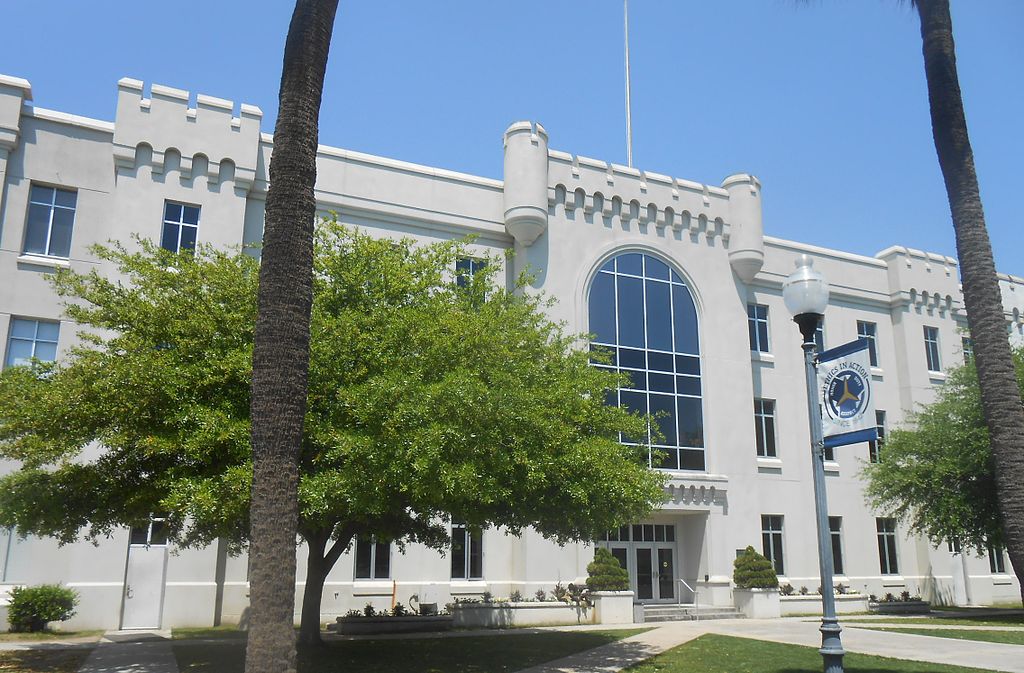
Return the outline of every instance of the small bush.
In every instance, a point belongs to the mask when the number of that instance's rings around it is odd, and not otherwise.
[[[510,593],[509,598],[509,602],[521,602],[524,600],[521,591],[515,590]]]
[[[809,592],[806,586],[801,586],[799,592],[800,595],[805,596],[803,595],[808,595]]]
[[[607,548],[595,548],[595,558],[587,567],[588,576],[586,584],[590,591],[624,591],[629,589],[629,579],[628,572],[622,568],[619,562]]]
[[[410,613],[405,606],[400,602],[396,602],[395,606],[393,607],[391,612],[392,616],[397,617],[402,617],[406,616]]]
[[[364,617],[375,617],[377,614],[375,609],[371,603],[367,603],[364,607],[363,612]]]
[[[785,596],[790,596],[795,593],[795,589],[789,582],[780,586],[780,593]]]
[[[8,617],[11,631],[20,632],[35,632],[45,630],[47,623],[53,621],[63,621],[73,617],[78,600],[78,593],[69,588],[51,584],[30,587],[16,587],[11,590],[8,611]]]
[[[557,601],[568,602],[568,592],[564,586],[559,581],[552,590],[552,594],[553,598]]]
[[[547,595],[545,591],[541,589],[535,593],[535,597],[538,602],[543,602],[547,600]]]
[[[737,587],[741,589],[762,588],[778,588],[778,578],[771,562],[752,548],[754,547],[749,546],[734,560],[734,572],[733,579]]]
[[[489,603],[493,602],[493,594],[489,591],[483,591],[481,598],[482,602]]]

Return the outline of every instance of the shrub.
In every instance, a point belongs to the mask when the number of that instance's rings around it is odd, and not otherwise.
[[[49,621],[65,621],[74,615],[78,599],[77,593],[69,588],[51,584],[45,584],[32,587],[15,587],[10,593],[8,615],[11,631],[43,631]]]
[[[482,602],[489,603],[493,602],[493,594],[489,591],[483,591],[481,598]]]
[[[588,576],[586,584],[590,591],[623,591],[629,589],[629,579],[628,572],[622,568],[619,562],[607,548],[595,548],[595,558],[587,567]]]
[[[737,587],[741,589],[762,588],[778,588],[778,578],[771,562],[752,548],[754,547],[749,546],[734,560],[734,572],[733,579]]]
[[[809,593],[807,587],[805,586],[801,586],[799,592],[800,595],[806,595]]]
[[[364,617],[375,617],[377,614],[375,609],[371,603],[367,603],[364,607],[363,612]]]
[[[510,593],[509,598],[509,602],[521,602],[524,600],[521,591],[515,590]]]
[[[397,617],[402,617],[406,616],[410,613],[405,606],[400,602],[396,602],[391,612],[392,616]]]
[[[539,588],[535,594],[536,601],[543,602],[547,600],[547,595],[545,591]]]
[[[790,596],[795,593],[795,589],[789,582],[780,586],[780,593],[785,596]]]
[[[568,592],[561,582],[557,582],[555,586],[552,591],[553,598],[557,601],[568,602]]]

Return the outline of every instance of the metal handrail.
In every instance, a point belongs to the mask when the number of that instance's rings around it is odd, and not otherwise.
[[[679,581],[688,589],[693,593],[694,597],[694,621],[699,621],[699,610],[698,593],[696,588],[689,585],[684,579],[680,578]],[[680,593],[679,602],[678,604],[681,604],[681,591]]]

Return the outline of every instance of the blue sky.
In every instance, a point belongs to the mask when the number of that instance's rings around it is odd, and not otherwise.
[[[955,255],[949,211],[932,143],[917,17],[907,3],[894,0],[633,0],[630,4],[635,166],[714,185],[738,170],[757,174],[764,183],[765,230],[767,234],[869,255],[895,243]],[[320,123],[322,143],[500,179],[502,130],[515,119],[539,120],[549,129],[552,148],[625,164],[621,0],[491,0],[341,0]],[[37,0],[4,4],[5,30],[0,45],[0,72],[30,79],[37,106],[113,120],[117,79],[125,75],[261,106],[265,131],[273,131],[283,44],[292,3],[285,0],[179,0],[175,2]],[[1024,219],[1020,214],[1024,94],[1024,3],[1019,0],[952,0],[961,83],[987,218],[999,270],[1024,276]]]

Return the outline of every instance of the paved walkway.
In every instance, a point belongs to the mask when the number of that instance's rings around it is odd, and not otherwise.
[[[176,661],[171,646],[170,631],[112,631],[104,634],[99,643],[80,668],[78,673],[179,673]]]

